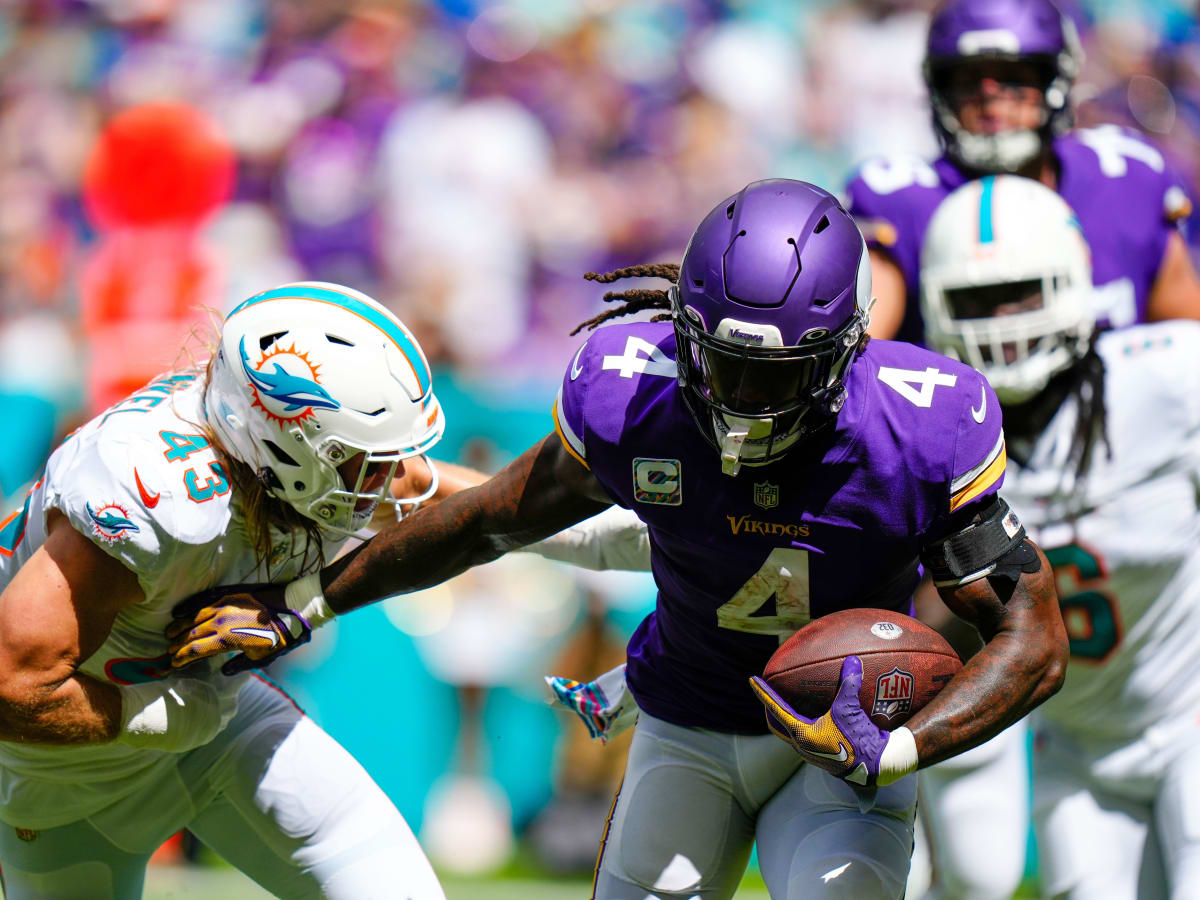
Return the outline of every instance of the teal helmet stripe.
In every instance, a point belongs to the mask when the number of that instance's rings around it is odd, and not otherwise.
[[[429,394],[431,387],[431,375],[422,355],[415,343],[405,330],[381,311],[349,294],[325,288],[309,285],[291,285],[267,291],[250,298],[239,305],[226,316],[227,321],[244,309],[266,301],[281,299],[308,299],[332,304],[357,315],[374,325],[392,341],[408,361],[417,380],[422,397]]]
[[[993,216],[993,194],[995,179],[995,175],[988,175],[982,178],[982,187],[980,197],[980,211],[979,240],[981,244],[991,243],[994,239]]]

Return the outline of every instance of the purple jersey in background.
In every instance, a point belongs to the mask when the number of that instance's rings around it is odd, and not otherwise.
[[[846,608],[870,606],[908,612],[918,578],[917,557],[923,546],[948,532],[953,514],[996,492],[1002,480],[1005,458],[999,403],[981,375],[969,367],[909,344],[873,340],[846,376],[847,401],[832,428],[811,437],[770,466],[745,466],[736,478],[722,474],[719,455],[696,427],[677,386],[675,337],[670,323],[635,323],[599,328],[577,353],[565,377],[555,410],[556,427],[567,449],[590,469],[616,503],[634,510],[649,527],[654,575],[659,591],[656,609],[637,629],[628,646],[628,681],[642,710],[674,724],[745,733],[765,732],[762,709],[747,685],[749,675],[759,674],[782,639],[813,618]]]
[[[1093,281],[1098,288],[1097,316],[1100,327],[1121,327],[1145,321],[1149,296],[1166,248],[1167,236],[1191,207],[1180,181],[1169,169],[1161,153],[1133,132],[1110,125],[1065,134],[1054,141],[1053,150],[1060,166],[1058,192],[1075,212],[1092,252]],[[926,229],[936,207],[948,194],[970,179],[944,156],[931,164],[913,157],[881,158],[864,162],[847,187],[847,208],[863,231],[869,245],[886,250],[897,261],[905,279],[907,294],[905,315],[896,339],[923,344],[923,326],[919,301],[920,250]]]

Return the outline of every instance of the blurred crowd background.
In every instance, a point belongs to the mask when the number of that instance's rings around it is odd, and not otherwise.
[[[580,275],[634,263],[678,260],[692,228],[714,203],[757,177],[796,176],[838,190],[858,162],[875,153],[936,154],[920,70],[929,3],[918,0],[373,0],[0,0],[0,466],[0,506],[11,507],[63,434],[163,369],[203,358],[212,318],[257,291],[299,278],[342,282],[374,295],[406,320],[429,355],[449,426],[436,456],[493,471],[552,428],[548,407],[577,342],[568,332],[600,309],[602,292]],[[373,773],[443,867],[482,873],[508,865],[517,853],[554,872],[589,871],[624,747],[589,747],[582,727],[548,707],[541,676],[548,672],[589,679],[620,660],[624,638],[654,601],[648,575],[586,575],[518,554],[427,594],[394,599],[335,623],[272,675]],[[1114,121],[1145,131],[1192,184],[1200,181],[1200,33],[1194,5],[1178,0],[1065,0],[1088,54],[1076,95],[1080,124]],[[166,854],[190,852],[185,839]]]

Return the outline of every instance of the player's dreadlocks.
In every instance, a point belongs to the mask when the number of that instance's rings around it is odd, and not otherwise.
[[[1096,349],[1097,334],[1090,339],[1088,350],[1076,366],[1078,377],[1073,389],[1077,397],[1079,414],[1071,452],[1071,460],[1076,463],[1076,476],[1081,477],[1088,471],[1097,442],[1102,440],[1109,460],[1112,456],[1112,449],[1107,430],[1107,412],[1105,402],[1105,371],[1103,362]]]
[[[671,305],[668,290],[630,289],[622,292],[610,291],[603,295],[604,302],[624,301],[623,305],[609,310],[583,322],[569,333],[573,336],[585,329],[592,330],[608,320],[650,309],[660,309],[669,311],[652,317],[650,321],[669,321]],[[658,263],[638,265],[617,269],[607,273],[586,272],[583,277],[587,280],[608,283],[627,277],[659,277],[674,283],[678,281],[680,266],[674,263]],[[855,358],[861,355],[871,338],[864,328],[855,351]]]
[[[592,330],[601,324],[614,318],[632,314],[649,309],[660,309],[669,311],[655,316],[650,321],[664,321],[670,319],[670,300],[668,290],[634,289],[623,291],[608,291],[603,296],[604,302],[624,301],[621,306],[610,309],[580,324],[569,334],[574,335],[585,329]],[[673,283],[678,280],[680,265],[672,263],[638,265],[617,269],[607,273],[586,272],[583,277],[588,280],[607,284],[626,277],[655,277],[665,279]]]
[[[1078,414],[1068,461],[1074,468],[1074,475],[1077,480],[1085,476],[1092,462],[1097,443],[1102,442],[1110,459],[1112,450],[1107,431],[1107,413],[1105,401],[1105,370],[1103,362],[1096,349],[1097,336],[1094,334],[1084,355],[1071,367],[1053,378],[1042,392],[1030,400],[1004,409],[1004,424],[1006,433],[1010,438],[1009,454],[1020,463],[1027,464],[1029,451],[1068,396],[1075,396]]]

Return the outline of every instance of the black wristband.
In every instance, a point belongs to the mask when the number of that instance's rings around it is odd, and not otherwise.
[[[1003,499],[996,497],[979,515],[977,519],[961,530],[927,546],[921,554],[921,560],[937,586],[960,585],[992,574],[1018,580],[1022,571],[1036,571],[1040,563],[1035,550],[1026,540],[1026,533],[1017,516]]]

